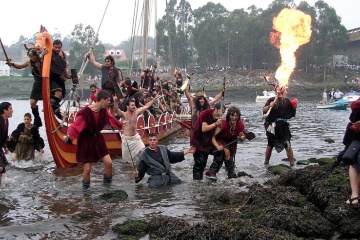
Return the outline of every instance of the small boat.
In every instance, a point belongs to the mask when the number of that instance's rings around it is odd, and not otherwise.
[[[317,109],[322,109],[339,110],[347,110],[348,107],[350,102],[344,99],[340,99],[340,100],[335,101],[331,103],[325,104],[319,104],[317,105]]]
[[[352,91],[353,92],[346,93],[344,97],[342,98],[345,100],[349,101],[351,103],[359,99],[360,97],[360,92]]]
[[[276,97],[276,95],[274,91],[268,91],[263,93],[265,94],[261,96],[258,95],[256,98],[256,103],[266,103],[268,99],[272,97]]]

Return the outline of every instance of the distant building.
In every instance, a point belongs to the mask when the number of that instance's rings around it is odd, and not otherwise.
[[[142,57],[142,52],[143,51],[137,50],[135,51],[134,51],[133,55],[133,59],[139,61],[141,61]],[[153,50],[152,49],[148,49],[147,52],[147,58],[150,59],[154,59],[154,55],[155,55]]]
[[[122,49],[112,49],[110,50],[106,50],[105,54],[106,56],[111,55],[115,60],[124,61],[126,60],[126,55],[124,50]]]
[[[6,63],[6,61],[0,61],[0,76],[10,76],[10,68]]]

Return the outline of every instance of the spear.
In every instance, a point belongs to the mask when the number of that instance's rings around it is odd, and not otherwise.
[[[11,59],[9,59],[6,52],[3,44],[1,40],[1,37],[0,39],[0,43],[6,59],[6,65],[7,63],[10,67],[9,63],[10,65]]]

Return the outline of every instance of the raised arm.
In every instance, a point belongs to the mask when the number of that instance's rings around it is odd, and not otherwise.
[[[209,103],[210,106],[214,105],[217,101],[221,99],[223,90],[221,90]]]
[[[100,70],[101,70],[102,66],[102,64],[101,64],[97,62],[96,62],[95,58],[94,53],[95,52],[91,51],[89,57],[90,61],[94,66],[96,68]]]
[[[142,107],[138,108],[136,111],[137,115],[139,115],[146,111],[151,105],[153,105],[154,102],[161,97],[162,97],[161,95],[157,94],[152,100],[147,103]]]
[[[190,94],[188,89],[186,87],[185,91],[184,91],[187,98],[188,99],[188,103],[191,109],[193,108],[194,104],[193,99]]]

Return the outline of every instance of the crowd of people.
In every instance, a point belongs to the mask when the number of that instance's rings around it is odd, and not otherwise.
[[[88,56],[93,66],[101,71],[101,86],[90,85],[91,93],[87,106],[78,111],[75,121],[71,124],[63,140],[70,144],[77,138],[76,158],[79,165],[83,165],[82,185],[84,189],[89,188],[92,164],[101,160],[105,166],[103,180],[104,185],[111,185],[113,172],[112,161],[101,131],[107,124],[113,129],[122,130],[122,159],[132,161],[134,168],[134,178],[136,183],[140,182],[146,174],[150,176],[147,181],[151,187],[176,184],[182,181],[171,171],[171,164],[183,161],[186,154],[192,153],[194,161],[193,168],[193,180],[201,180],[205,177],[214,179],[224,163],[228,179],[237,177],[235,170],[235,157],[238,143],[251,138],[241,118],[241,112],[238,106],[231,106],[227,109],[220,100],[226,91],[225,87],[210,101],[203,92],[191,96],[188,88],[183,88],[184,80],[182,74],[176,71],[173,81],[162,81],[154,76],[154,69],[143,69],[140,84],[128,77],[124,79],[121,70],[115,66],[115,62],[113,56],[106,56],[104,65],[96,61],[92,50]],[[30,113],[24,114],[24,121],[8,136],[9,120],[13,113],[12,105],[8,102],[0,103],[0,181],[8,163],[6,155],[10,151],[12,160],[19,159],[34,160],[35,150],[43,153],[45,144],[39,133],[42,122],[38,110],[37,101],[42,99],[42,79],[41,74],[43,57],[48,51],[39,52],[34,49],[28,49],[29,60],[21,64],[8,62],[11,67],[20,68],[30,67],[34,76],[34,83],[30,98],[30,105],[34,118],[34,124]],[[152,132],[148,136],[148,147],[145,146],[137,131],[137,117],[143,114],[151,114],[156,117],[167,111],[180,112],[181,103],[180,99],[183,94],[187,97],[190,109],[191,119],[190,147],[180,152],[169,151],[166,146],[158,145],[158,136]],[[286,88],[277,86],[274,90],[276,95],[268,99],[262,110],[267,141],[264,160],[265,165],[269,164],[274,146],[277,152],[286,151],[290,166],[294,165],[295,161],[291,144],[291,132],[288,120],[296,116],[297,100],[287,98]],[[339,165],[341,161],[350,159],[349,175],[352,193],[346,204],[359,205],[358,195],[360,178],[360,154],[355,154],[352,160],[347,151],[356,139],[360,148],[360,99],[351,105],[352,112],[344,138],[345,148],[337,157],[333,167]],[[66,94],[65,81],[71,77],[67,72],[67,64],[60,40],[54,40],[50,72],[51,102],[55,115],[61,119],[60,102]],[[323,103],[330,102],[341,98],[341,91],[332,89],[330,96],[325,88],[323,95]],[[206,167],[210,154],[213,158],[208,170]]]

